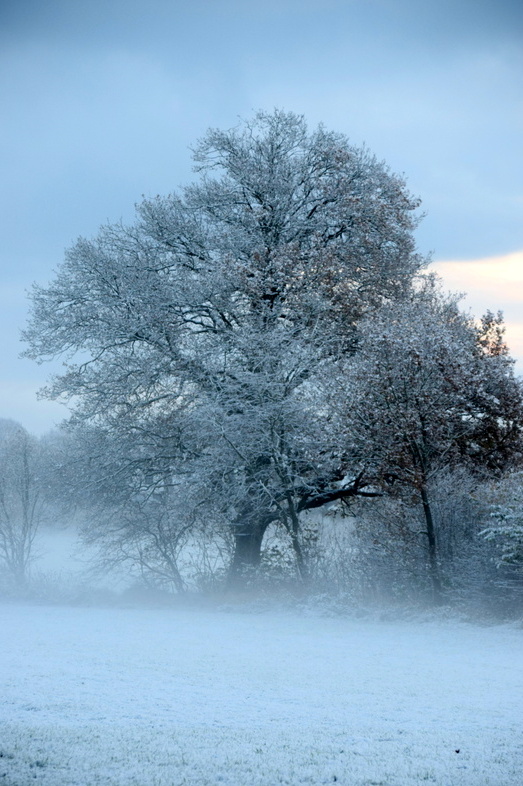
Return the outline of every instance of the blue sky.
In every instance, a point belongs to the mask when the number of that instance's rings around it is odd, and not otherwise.
[[[229,127],[259,109],[283,108],[304,114],[312,127],[322,121],[327,128],[345,133],[354,144],[365,143],[394,170],[405,173],[411,190],[422,198],[426,216],[417,234],[421,252],[433,252],[436,262],[455,262],[448,286],[471,291],[488,268],[490,277],[481,297],[469,301],[473,308],[504,308],[509,321],[523,324],[523,284],[517,272],[523,265],[523,4],[516,2],[424,0],[269,0],[265,2],[213,0],[134,2],[130,0],[3,0],[0,6],[0,97],[4,115],[1,126],[0,326],[4,339],[0,357],[0,416],[18,419],[31,430],[41,432],[66,413],[56,404],[35,401],[35,391],[44,383],[50,368],[18,359],[20,330],[26,321],[26,291],[32,281],[46,282],[77,235],[93,236],[102,222],[132,219],[134,203],[144,196],[168,192],[193,179],[189,148],[210,126]]]

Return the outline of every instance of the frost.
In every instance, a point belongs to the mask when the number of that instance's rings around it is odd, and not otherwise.
[[[0,655],[1,697],[0,777],[8,784],[139,786],[246,784],[269,786],[280,783],[412,786],[427,782],[440,786],[519,785],[523,776],[520,732],[522,692],[519,674],[522,631],[507,627],[478,627],[450,622],[394,623],[269,613],[252,615],[236,612],[38,607],[0,606],[2,645]]]

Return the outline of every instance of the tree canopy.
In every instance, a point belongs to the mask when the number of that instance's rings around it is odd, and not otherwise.
[[[93,240],[81,238],[71,247],[50,286],[34,288],[32,319],[25,333],[29,356],[39,360],[63,356],[67,370],[53,379],[46,395],[70,399],[73,422],[98,431],[121,447],[105,454],[141,506],[144,494],[162,494],[162,522],[168,510],[231,527],[236,543],[230,576],[237,577],[259,563],[261,542],[268,525],[278,521],[291,537],[300,574],[307,574],[300,536],[302,511],[356,495],[377,494],[378,453],[396,474],[400,453],[391,449],[383,422],[383,368],[388,368],[399,386],[414,384],[409,394],[419,403],[439,395],[436,421],[430,427],[438,445],[456,424],[457,434],[474,407],[464,391],[479,379],[467,371],[478,354],[477,335],[451,304],[424,299],[414,284],[426,262],[416,251],[414,237],[419,201],[410,195],[404,181],[365,149],[352,146],[344,136],[319,128],[310,133],[302,117],[280,111],[260,114],[228,131],[210,130],[193,150],[198,181],[175,193],[142,201],[133,225],[105,225]],[[363,414],[361,377],[370,384],[364,395],[376,402],[372,430],[372,457],[357,448]],[[345,400],[342,408],[330,398],[324,381],[342,376],[337,395]],[[456,352],[464,352],[467,359],[459,367]],[[447,373],[459,382],[441,383]],[[420,344],[410,341],[418,330]],[[462,449],[453,437],[452,450]]]

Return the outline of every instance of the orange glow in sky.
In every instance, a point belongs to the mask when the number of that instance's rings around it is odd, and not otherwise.
[[[452,291],[457,291],[467,293],[462,305],[471,310],[475,316],[479,316],[489,309],[494,312],[503,311],[507,327],[506,336],[511,353],[518,361],[518,370],[520,374],[523,370],[523,250],[506,255],[470,260],[454,260],[434,262],[431,266],[441,277],[446,287]]]

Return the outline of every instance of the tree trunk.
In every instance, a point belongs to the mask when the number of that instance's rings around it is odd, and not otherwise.
[[[237,588],[245,585],[248,580],[260,565],[262,540],[269,523],[261,521],[253,525],[252,524],[234,527],[234,537],[235,545],[233,558],[229,570],[227,581],[228,588]]]
[[[303,551],[301,547],[299,536],[300,532],[300,523],[298,514],[291,494],[287,491],[286,495],[287,501],[287,511],[284,515],[284,523],[291,537],[293,549],[295,553],[298,575],[303,582],[307,582],[309,578],[309,574],[308,569]],[[287,514],[290,518],[290,526],[287,516]]]
[[[309,579],[309,572],[306,560],[300,543],[298,534],[291,531],[291,540],[296,559],[297,570],[299,577],[302,582],[307,583]]]
[[[440,572],[438,560],[436,536],[433,518],[426,486],[423,484],[421,487],[421,496],[425,518],[428,544],[429,569],[432,586],[434,602],[438,604],[442,602],[442,588]]]

